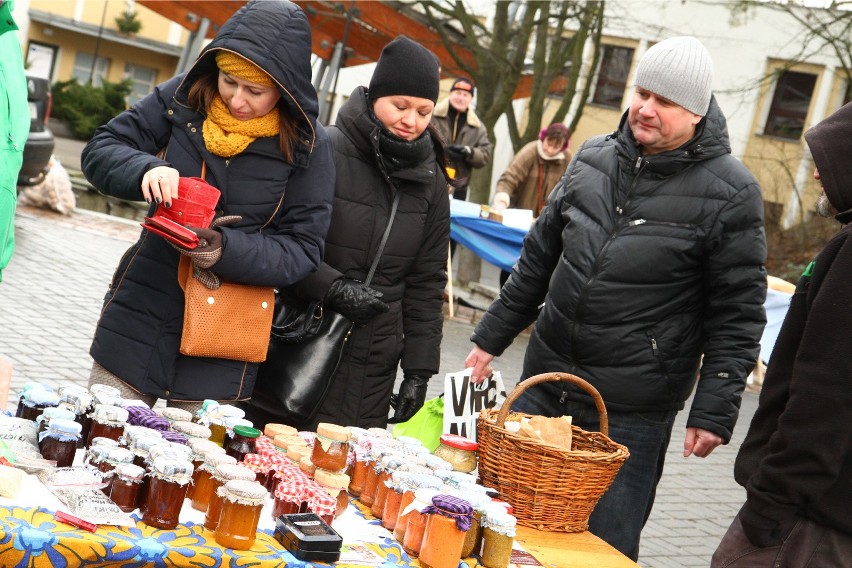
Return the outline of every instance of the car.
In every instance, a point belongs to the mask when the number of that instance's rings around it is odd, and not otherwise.
[[[31,121],[30,131],[23,151],[23,163],[18,178],[18,185],[28,186],[40,183],[48,171],[55,144],[54,135],[47,125],[50,114],[52,99],[49,81],[46,79],[27,75],[28,98]]]

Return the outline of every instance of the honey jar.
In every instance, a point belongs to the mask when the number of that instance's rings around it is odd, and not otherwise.
[[[345,469],[349,450],[349,441],[351,434],[349,428],[327,423],[319,423],[317,427],[316,436],[314,440],[311,456],[312,463],[318,468],[330,471],[339,471]]]
[[[264,486],[254,481],[238,480],[229,480],[218,491],[222,499],[222,510],[215,531],[214,537],[217,543],[226,548],[237,550],[246,550],[252,547],[256,539],[258,523],[267,492]]]

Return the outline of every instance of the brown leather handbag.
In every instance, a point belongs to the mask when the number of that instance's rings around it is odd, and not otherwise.
[[[212,357],[258,363],[266,359],[275,301],[273,288],[222,282],[218,289],[209,289],[195,276],[191,260],[185,256],[181,256],[178,272],[178,280],[185,293],[185,307],[180,352],[185,355],[200,357]]]

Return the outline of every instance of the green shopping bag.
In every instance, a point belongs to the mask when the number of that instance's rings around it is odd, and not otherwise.
[[[418,438],[432,453],[439,446],[442,433],[444,408],[444,400],[440,396],[425,402],[421,409],[409,420],[395,425],[392,432],[394,437],[407,436]]]

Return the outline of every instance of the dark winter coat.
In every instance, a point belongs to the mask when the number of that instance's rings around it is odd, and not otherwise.
[[[370,287],[381,291],[391,310],[366,324],[355,327],[329,395],[316,420],[366,427],[386,426],[389,400],[400,363],[403,370],[431,376],[439,370],[443,318],[442,307],[449,239],[449,204],[447,184],[433,153],[415,167],[398,171],[386,178],[378,145],[379,125],[371,116],[366,89],[359,86],[339,111],[335,126],[328,128],[334,147],[337,178],[332,220],[326,243],[326,255],[322,267],[297,286],[301,295],[320,299],[333,281],[341,277],[364,281],[387,225],[394,190],[401,193],[394,224]]]
[[[680,409],[699,380],[688,425],[712,431],[728,441],[735,423],[745,379],[755,364],[765,320],[763,307],[766,283],[762,200],[757,182],[730,153],[724,117],[714,100],[691,141],[679,149],[642,157],[624,116],[618,132],[586,142],[576,155],[525,241],[518,267],[475,330],[472,340],[490,354],[500,355],[520,330],[535,321],[524,363],[523,378],[543,372],[563,371],[585,378],[599,390],[609,410],[623,412]],[[586,396],[555,382],[540,386],[553,396],[588,401]]]
[[[300,280],[320,264],[330,216],[334,176],[331,143],[317,119],[316,93],[310,83],[310,30],[303,12],[293,3],[277,2],[253,2],[240,9],[222,28],[185,77],[178,76],[157,87],[154,92],[98,130],[83,152],[81,165],[87,177],[100,192],[125,199],[141,200],[140,184],[145,172],[156,166],[169,165],[188,177],[201,175],[202,161],[207,164],[207,181],[223,192],[216,213],[242,216],[242,222],[223,230],[223,254],[212,270],[224,280],[262,286],[285,286]],[[177,282],[178,252],[157,236],[143,230],[138,241],[123,255],[108,291],[91,350],[94,360],[137,390],[163,398],[179,400],[231,400],[248,398],[253,388],[257,365],[230,360],[181,356],[179,352],[184,306],[183,293]],[[187,91],[199,75],[215,69],[215,52],[221,49],[238,52],[271,75],[278,83],[286,109],[298,119],[299,135],[292,164],[280,153],[278,136],[256,139],[241,153],[228,159],[209,154],[204,145],[201,128],[205,116],[187,106]],[[165,161],[153,155],[166,146]],[[258,230],[272,218],[262,233]]]
[[[455,188],[455,192],[466,192],[470,177],[473,169],[484,167],[490,163],[493,152],[493,145],[488,137],[486,128],[471,107],[462,115],[450,111],[450,103],[448,98],[436,104],[431,123],[441,135],[444,145],[453,145],[470,146],[472,153],[471,157],[465,161],[456,161],[450,160],[451,164],[456,170],[455,179],[463,181],[463,186]],[[456,120],[451,121],[451,113]]]
[[[762,387],[759,405],[735,463],[735,478],[747,491],[749,507],[760,515],[776,521],[782,526],[792,526],[794,517],[803,516],[852,536],[852,422],[848,416],[852,404],[852,352],[850,345],[852,322],[852,225],[847,224],[825,247],[799,280],[786,317],[774,347]],[[852,122],[852,103],[848,105],[809,131],[806,137],[830,202],[840,213],[835,217],[844,224],[852,220],[852,167],[849,160],[852,143],[849,133]]]

